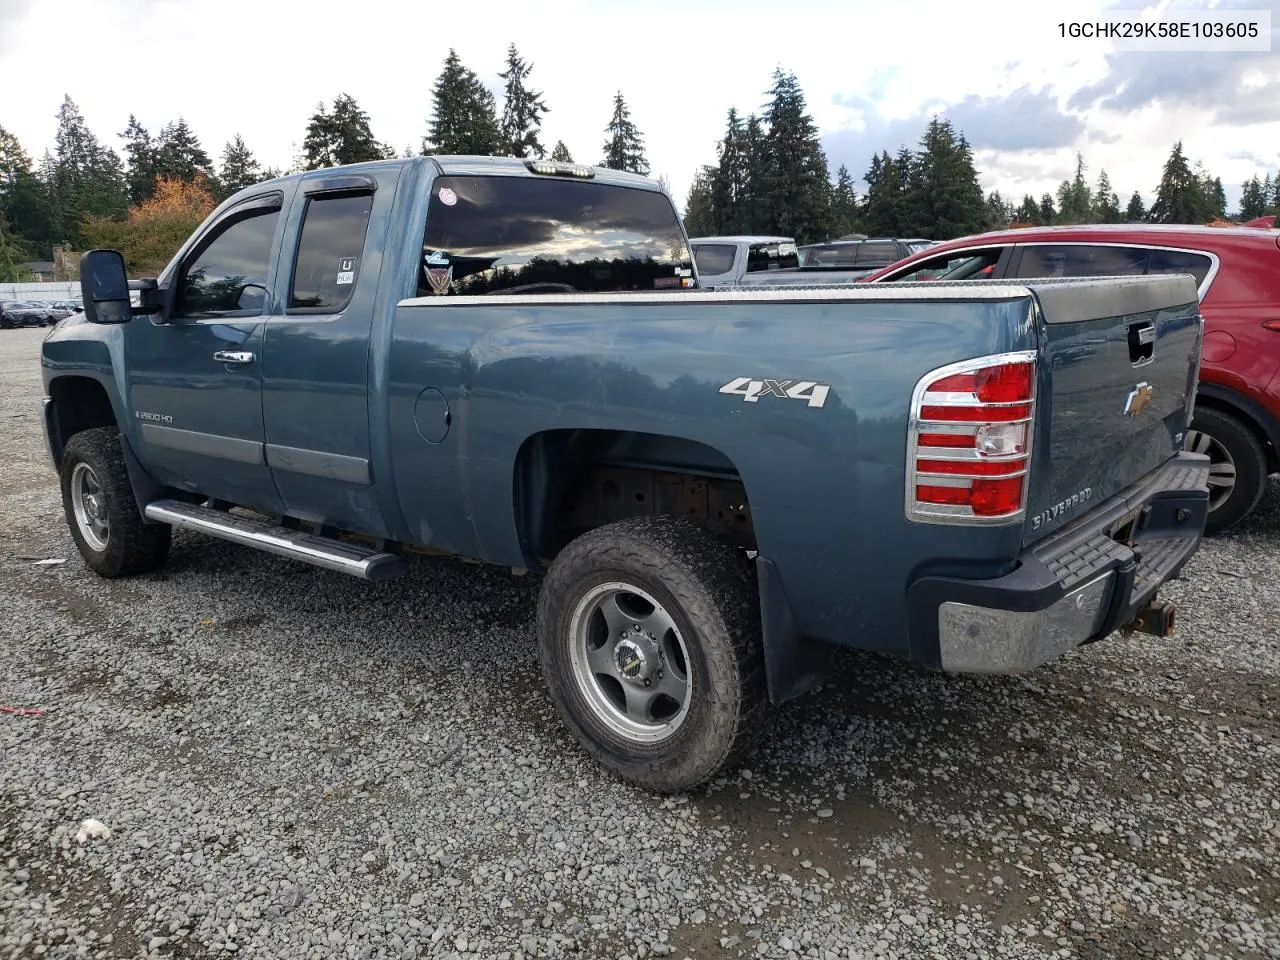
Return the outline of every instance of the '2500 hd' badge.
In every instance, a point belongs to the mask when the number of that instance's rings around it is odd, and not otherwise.
[[[737,377],[719,388],[719,393],[742,396],[744,402],[755,403],[763,396],[772,396],[784,399],[798,399],[807,401],[809,407],[822,407],[825,403],[831,386],[824,383],[804,380],[754,379],[747,377]]]

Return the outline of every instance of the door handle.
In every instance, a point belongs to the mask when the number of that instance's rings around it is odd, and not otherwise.
[[[213,354],[213,359],[224,364],[247,364],[253,362],[254,358],[253,352],[241,351],[218,351]]]

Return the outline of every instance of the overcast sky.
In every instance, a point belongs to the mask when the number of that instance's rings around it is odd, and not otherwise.
[[[374,134],[399,149],[420,146],[430,109],[430,89],[450,46],[498,94],[506,46],[512,41],[534,65],[532,83],[546,95],[545,144],[563,138],[578,162],[598,162],[614,90],[622,90],[644,135],[653,175],[665,174],[681,204],[697,166],[711,162],[729,106],[745,113],[761,110],[775,66],[797,74],[834,171],[843,162],[860,179],[873,152],[916,143],[932,112],[948,115],[973,144],[983,185],[1014,197],[1051,190],[1074,169],[1074,151],[1083,151],[1091,181],[1105,167],[1123,203],[1135,188],[1151,201],[1163,162],[1175,140],[1223,180],[1233,207],[1242,180],[1280,165],[1280,37],[1266,53],[1116,53],[1103,41],[1061,39],[1057,22],[1087,19],[1108,6],[1141,10],[1142,2],[1033,3],[1028,0],[878,0],[683,0],[571,0],[445,4],[398,0],[0,0],[0,121],[36,158],[53,144],[57,110],[65,92],[78,104],[94,132],[116,149],[131,112],[152,132],[183,115],[214,159],[238,131],[264,164],[288,168],[316,103],[349,92],[371,116]],[[1280,0],[1203,1],[1177,7],[1267,9],[1280,29]]]

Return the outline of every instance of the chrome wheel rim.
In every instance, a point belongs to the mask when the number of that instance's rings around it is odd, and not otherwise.
[[[591,712],[613,733],[637,743],[652,744],[668,739],[681,727],[687,717],[692,696],[689,651],[673,618],[653,596],[637,586],[622,582],[606,582],[591,588],[575,606],[570,621],[571,662],[574,678]]]
[[[95,473],[88,464],[82,462],[75,465],[70,482],[72,505],[78,528],[85,542],[94,550],[99,552],[106,549],[109,532],[106,516],[105,494]]]
[[[1230,497],[1234,491],[1237,480],[1235,463],[1226,447],[1210,435],[1201,431],[1189,430],[1186,435],[1184,447],[1187,451],[1208,455],[1210,460],[1210,467],[1208,480],[1210,512],[1219,509]]]

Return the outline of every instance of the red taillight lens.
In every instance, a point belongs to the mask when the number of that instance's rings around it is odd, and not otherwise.
[[[908,462],[910,500],[907,514],[914,519],[941,522],[1016,519],[1024,508],[1035,390],[1036,353],[1029,351],[972,361],[927,375],[917,387]]]
[[[971,486],[961,487],[920,484],[916,486],[916,499],[921,503],[963,507],[971,508],[973,516],[987,518],[1017,513],[1021,510],[1024,477],[1019,476],[1010,478],[990,479],[975,479]]]

